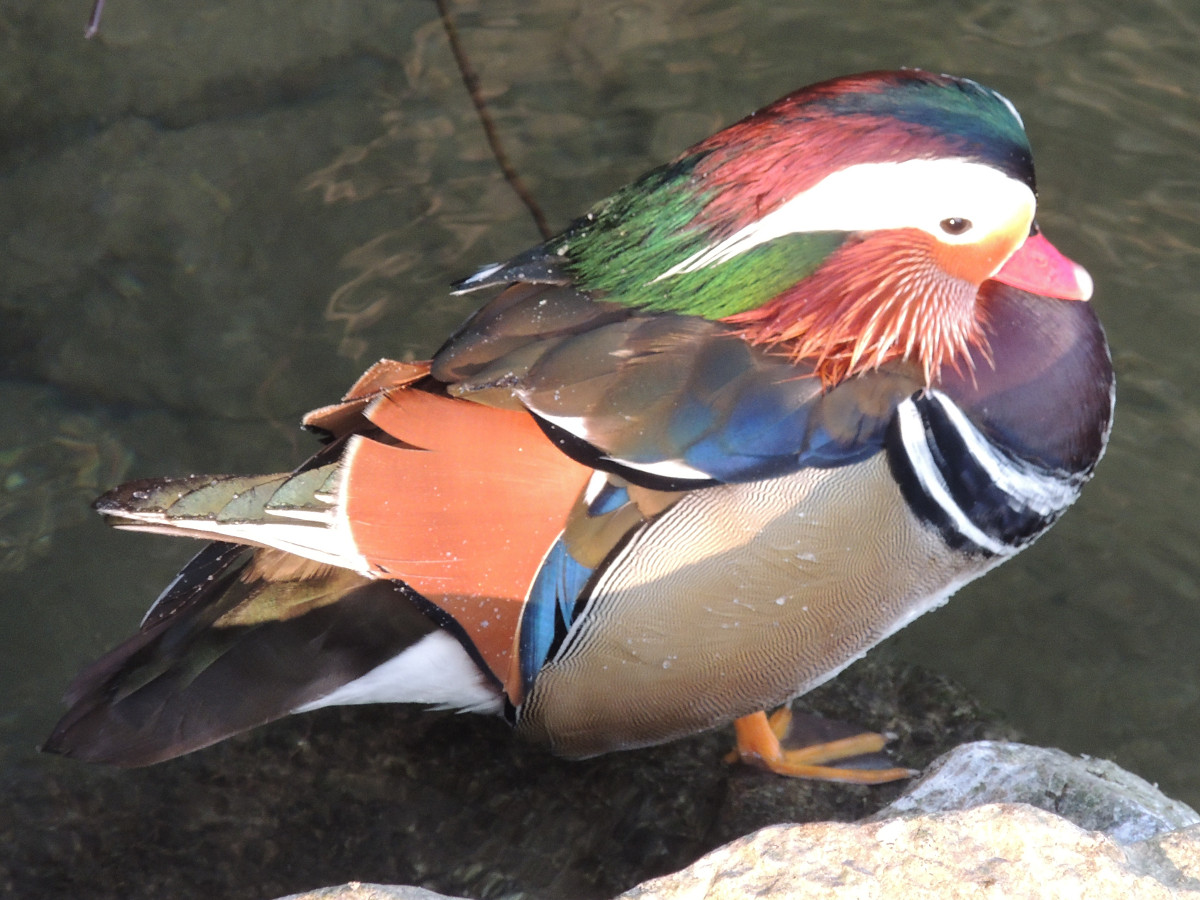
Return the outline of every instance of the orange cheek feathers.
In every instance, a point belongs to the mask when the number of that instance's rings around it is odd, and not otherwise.
[[[952,245],[933,240],[932,255],[938,266],[951,276],[978,286],[994,274],[1010,256],[1020,247],[1029,225],[1025,224],[1020,231],[1010,230],[994,233],[981,242]]]

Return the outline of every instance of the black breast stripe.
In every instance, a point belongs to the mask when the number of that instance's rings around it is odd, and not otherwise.
[[[917,516],[939,530],[948,545],[964,551],[989,556],[1005,556],[1016,552],[1049,528],[1076,497],[1087,475],[1046,470],[1006,452],[978,431],[945,394],[935,390],[916,394],[901,404],[889,430],[886,446],[891,469],[909,506]]]

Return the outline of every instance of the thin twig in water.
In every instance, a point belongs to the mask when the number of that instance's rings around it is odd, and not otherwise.
[[[482,96],[479,79],[468,59],[449,11],[448,0],[436,0],[441,20],[463,81],[472,102],[475,107],[489,145],[504,176],[521,201],[526,206],[543,238],[549,239],[552,235],[542,210],[509,160],[503,148],[494,122]],[[91,40],[98,32],[106,0],[95,0],[84,36]]]
[[[92,11],[84,34],[85,39],[91,39],[98,33],[105,0],[94,0]]]
[[[501,144],[495,124],[482,96],[479,79],[472,67],[460,42],[457,30],[451,18],[448,7],[448,0],[436,0],[442,23],[466,89],[476,110],[490,147],[504,176],[514,191],[529,211],[542,237],[548,240],[552,235],[542,210],[509,160]]]

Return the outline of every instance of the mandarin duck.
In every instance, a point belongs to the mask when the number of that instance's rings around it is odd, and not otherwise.
[[[1036,227],[1033,159],[1019,114],[1001,94],[964,79],[907,69],[839,78],[794,92],[695,146],[612,195],[546,243],[455,284],[455,291],[498,290],[426,363],[377,362],[339,402],[304,417],[326,444],[294,472],[255,477],[197,476],[137,480],[102,495],[95,506],[115,527],[211,540],[162,593],[130,640],[82,672],[68,691],[69,709],[43,749],[87,760],[134,766],[174,757],[285,715],[337,704],[411,702],[504,715],[520,734],[572,759],[664,742],[736,720],[741,757],[784,774],[868,781],[899,777],[824,764],[865,749],[784,750],[765,713],[831,678],[874,645],[1034,541],[1073,503],[1107,444],[1114,382],[1106,341],[1091,305],[1088,273],[1056,250]]]

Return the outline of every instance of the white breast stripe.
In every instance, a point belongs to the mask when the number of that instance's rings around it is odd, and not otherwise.
[[[940,404],[964,441],[972,457],[987,473],[990,478],[1000,489],[1026,507],[1043,516],[1057,516],[1078,497],[1081,481],[1073,478],[1059,478],[1039,471],[1030,466],[999,452],[973,425],[956,405],[942,392],[933,389],[929,395]]]
[[[953,499],[928,446],[923,420],[913,399],[909,398],[899,405],[897,411],[902,441],[915,475],[926,494],[950,517],[960,534],[981,548],[996,555],[1007,556],[1016,552],[1017,548],[996,540],[976,526]]]

